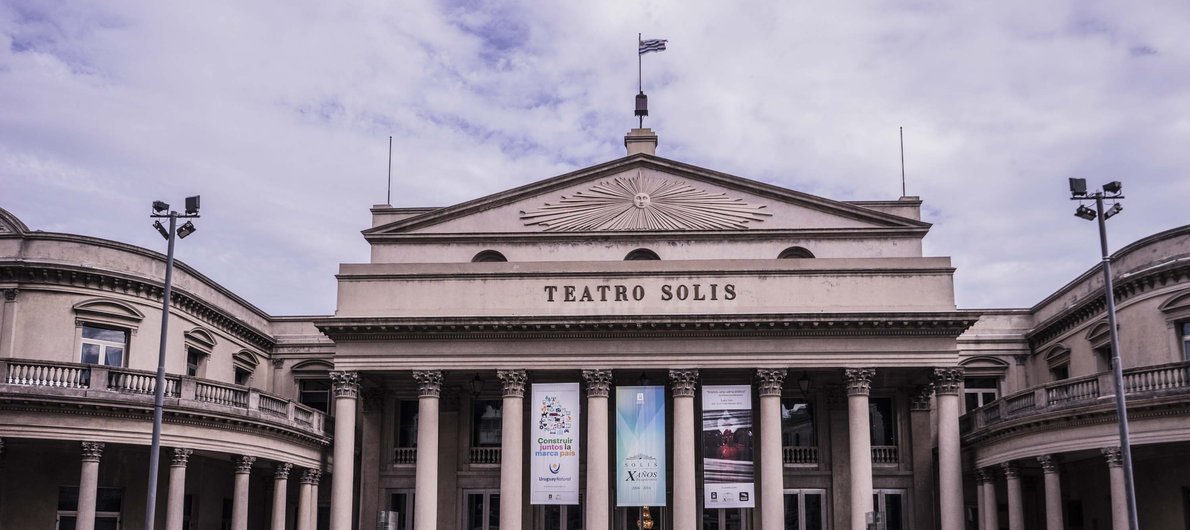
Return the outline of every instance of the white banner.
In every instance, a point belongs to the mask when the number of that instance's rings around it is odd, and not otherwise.
[[[751,387],[747,385],[704,385],[702,391],[703,422],[704,506],[708,509],[725,508],[754,507],[753,441]]]
[[[533,436],[529,443],[532,469],[531,505],[579,505],[579,469],[580,463],[579,440],[580,410],[580,388],[578,383],[532,384]]]

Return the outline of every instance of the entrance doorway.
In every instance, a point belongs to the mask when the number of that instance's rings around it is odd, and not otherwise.
[[[881,514],[879,530],[904,530],[907,526],[905,519],[905,490],[895,489],[876,489],[874,493],[873,506],[875,510]]]
[[[652,506],[650,507],[632,507],[616,508],[615,529],[620,530],[663,530],[668,530],[666,514],[666,507]]]
[[[784,494],[784,529],[789,530],[827,530],[827,518],[825,514],[825,489],[785,489]]]
[[[751,521],[751,508],[729,508],[727,509],[703,509],[702,530],[748,530],[752,528]]]

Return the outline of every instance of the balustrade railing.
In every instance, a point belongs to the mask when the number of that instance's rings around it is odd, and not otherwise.
[[[783,462],[787,465],[815,465],[819,463],[818,447],[791,446],[786,446],[782,448],[783,452]]]
[[[260,397],[260,410],[262,412],[282,417],[288,417],[288,408],[289,402],[285,400],[271,396],[262,394]]]
[[[156,390],[156,373],[152,372],[117,368],[109,368],[107,380],[107,390],[154,395]],[[164,393],[164,397],[177,397],[180,384],[180,379],[176,376],[166,376]]]
[[[1099,380],[1097,375],[1082,378],[1065,380],[1046,385],[1047,401],[1049,405],[1053,405],[1072,402],[1077,402],[1095,399],[1099,397]]]
[[[898,451],[898,446],[871,446],[872,459],[872,463],[876,465],[894,465],[899,462]]]
[[[245,389],[219,384],[207,382],[197,382],[195,400],[230,406],[239,407],[247,407],[249,392]]]
[[[64,388],[88,388],[90,384],[90,365],[70,365],[40,361],[9,360],[4,380],[8,384]]]
[[[470,447],[469,463],[473,465],[498,465],[501,461],[501,447]]]
[[[1031,390],[1011,396],[1005,397],[1005,409],[1009,416],[1015,414],[1025,411],[1034,409],[1036,405],[1036,393]]]
[[[417,451],[415,447],[398,447],[394,449],[394,458],[393,463],[396,465],[412,465],[416,464]]]
[[[1190,367],[1185,363],[1175,363],[1171,364],[1130,369],[1124,374],[1124,385],[1126,393],[1143,392],[1152,392],[1190,388]]]

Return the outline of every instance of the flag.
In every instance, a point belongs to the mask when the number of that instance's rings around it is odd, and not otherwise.
[[[658,52],[666,50],[666,44],[667,40],[663,39],[650,39],[648,40],[639,41],[639,54],[642,55],[649,52]]]

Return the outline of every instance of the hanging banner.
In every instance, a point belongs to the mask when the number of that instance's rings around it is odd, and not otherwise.
[[[532,477],[531,496],[531,505],[579,505],[579,473],[580,463],[578,434],[580,406],[580,388],[578,383],[532,384],[533,436],[530,446]]]
[[[666,506],[665,399],[665,390],[663,386],[622,386],[616,388],[616,446],[617,450],[616,497],[617,506]]]
[[[751,400],[751,387],[747,385],[711,385],[702,387],[703,424],[702,435],[704,478],[704,505],[706,509],[727,508],[755,507],[753,457],[754,453]]]

